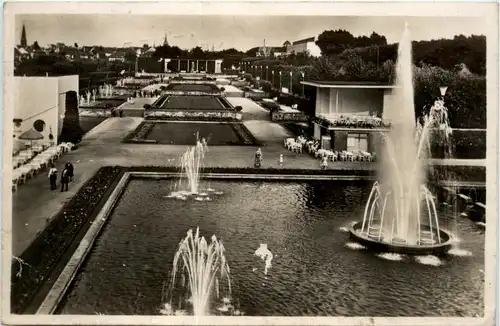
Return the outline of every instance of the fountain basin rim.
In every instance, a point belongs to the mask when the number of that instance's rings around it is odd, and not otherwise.
[[[440,229],[439,230],[443,242],[432,245],[413,245],[393,244],[373,239],[358,232],[361,228],[363,222],[356,222],[349,230],[350,238],[355,241],[366,247],[367,249],[380,252],[388,252],[411,255],[443,254],[450,250],[454,242],[452,235],[448,231]],[[430,229],[429,225],[421,225]],[[433,230],[437,230],[434,227]]]

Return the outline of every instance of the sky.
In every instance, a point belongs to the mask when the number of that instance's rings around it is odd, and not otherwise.
[[[40,46],[61,42],[68,44],[114,46],[141,46],[146,43],[161,45],[166,33],[170,45],[176,45],[187,50],[198,45],[205,49],[214,47],[215,50],[234,48],[245,51],[253,47],[260,46],[265,42],[267,46],[280,46],[287,40],[291,42],[305,38],[317,36],[324,30],[346,29],[356,36],[369,35],[374,31],[386,37],[389,43],[398,42],[406,20],[409,24],[413,40],[426,40],[444,38],[452,38],[456,35],[486,34],[486,28],[482,18],[452,17],[420,17],[316,16],[228,16],[200,15],[196,16],[160,15],[81,15],[32,14],[16,16],[15,40],[18,45],[21,37],[22,24],[26,25],[28,45],[37,40]]]

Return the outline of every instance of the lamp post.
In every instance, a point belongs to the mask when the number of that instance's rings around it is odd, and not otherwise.
[[[268,70],[269,66],[267,64],[266,69],[266,81],[268,81]]]
[[[293,81],[292,80],[293,73],[294,72],[290,71],[290,88],[289,92],[292,96],[293,95],[293,91],[292,84]]]
[[[282,71],[279,71],[279,91],[281,94],[282,86]]]
[[[303,72],[301,72],[302,80],[302,96],[305,97],[305,93],[304,86],[303,82],[305,81],[305,73]]]
[[[274,88],[275,87],[274,84],[274,70],[271,71],[272,75],[272,87]]]
[[[442,86],[440,87],[439,87],[441,96],[444,100],[444,97],[448,88],[447,86]]]

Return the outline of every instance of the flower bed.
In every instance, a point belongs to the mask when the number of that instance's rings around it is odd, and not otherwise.
[[[179,91],[167,90],[162,93],[166,95],[186,96],[215,96],[219,97],[224,95],[223,91],[204,92],[200,91]]]
[[[391,124],[377,117],[366,116],[350,115],[340,115],[332,120],[332,118],[328,118],[319,114],[318,116],[312,118],[313,122],[317,123],[326,128],[336,127],[343,128],[390,128]]]
[[[123,171],[122,167],[103,167],[81,187],[77,194],[68,202],[22,254],[18,259],[23,262],[22,266],[17,259],[12,262],[11,277],[11,312],[17,314],[23,313],[32,302],[40,287],[46,280],[55,281],[55,277],[50,277],[56,266],[65,258],[69,259],[72,253],[70,249],[75,242],[74,240],[84,233],[90,227],[90,223],[104,203],[103,199],[109,196]]]
[[[144,119],[167,120],[184,120],[191,121],[195,120],[200,121],[240,121],[242,117],[241,113],[232,112],[210,111],[206,110],[200,111],[193,111],[153,110],[152,109],[144,111]]]
[[[127,135],[124,139],[123,142],[128,143],[158,143],[158,141],[154,140],[148,140],[147,137],[150,132],[154,128],[155,124],[154,122],[149,122],[143,121],[145,122],[140,123],[138,127],[132,132]]]

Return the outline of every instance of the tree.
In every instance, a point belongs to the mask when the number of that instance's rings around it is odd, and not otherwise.
[[[74,46],[76,48],[78,48],[78,45],[75,41]]]
[[[33,44],[33,46],[32,46],[34,50],[40,50],[41,48],[36,40]]]
[[[74,91],[70,91],[66,93],[66,102],[65,115],[63,120],[63,124],[60,136],[59,138],[61,142],[70,142],[74,144],[78,144],[81,140],[83,136],[83,131],[80,125],[79,119],[78,102],[78,94]]]

